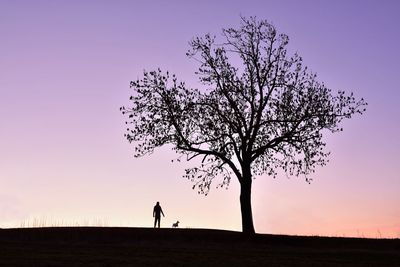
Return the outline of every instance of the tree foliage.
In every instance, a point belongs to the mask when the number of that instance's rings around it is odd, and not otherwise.
[[[208,194],[212,181],[217,177],[223,177],[219,186],[228,186],[232,177],[236,177],[242,185],[250,179],[263,174],[275,176],[280,168],[289,175],[304,175],[309,182],[308,176],[315,168],[326,164],[329,154],[326,150],[323,135],[326,131],[335,132],[341,131],[340,123],[357,113],[362,114],[365,110],[366,102],[342,91],[335,93],[316,78],[316,74],[309,71],[298,54],[289,55],[287,48],[289,40],[287,35],[278,33],[273,25],[264,20],[260,21],[252,18],[242,18],[240,27],[224,29],[222,33],[222,41],[217,41],[216,37],[209,34],[192,39],[187,56],[196,60],[200,65],[197,74],[203,89],[191,88],[183,82],[179,82],[176,76],[160,70],[145,72],[142,79],[131,82],[130,86],[133,90],[130,107],[121,107],[122,112],[128,115],[127,139],[135,144],[136,156],[142,156],[151,153],[157,148],[170,143],[176,152],[190,160],[199,156],[202,162],[197,166],[186,170],[186,177],[192,180],[201,193]]]

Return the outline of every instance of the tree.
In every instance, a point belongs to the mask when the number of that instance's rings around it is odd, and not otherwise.
[[[257,176],[265,174],[275,177],[279,168],[291,176],[303,175],[309,183],[308,175],[314,172],[316,167],[326,165],[329,154],[324,148],[323,133],[327,130],[333,133],[343,130],[339,126],[343,119],[350,118],[356,113],[362,114],[367,104],[363,99],[356,100],[354,96],[341,91],[335,94],[321,82],[303,64],[302,58],[296,53],[289,56],[286,48],[289,40],[286,34],[278,34],[274,26],[264,20],[260,21],[252,17],[242,18],[240,28],[224,29],[222,33],[223,42],[219,43],[210,34],[194,38],[190,43],[190,49],[187,56],[201,63],[197,73],[202,89],[189,88],[184,82],[179,82],[176,76],[160,70],[145,72],[143,78],[130,82],[130,87],[134,90],[129,107],[121,107],[122,113],[128,115],[127,124],[132,125],[127,130],[126,138],[134,143],[137,157],[152,153],[154,149],[170,143],[176,152],[188,160],[200,157],[198,166],[187,169],[185,176],[194,182],[193,188],[198,188],[200,193],[208,194],[212,181],[217,177],[222,178],[218,186],[225,187],[229,185],[232,177],[236,177],[241,187],[240,200],[243,232],[250,235],[254,234],[251,200],[252,181]]]

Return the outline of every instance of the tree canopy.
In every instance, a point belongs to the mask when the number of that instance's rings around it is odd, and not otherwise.
[[[263,174],[275,177],[279,168],[289,175],[297,176],[302,175],[309,181],[308,175],[314,172],[317,166],[324,166],[330,153],[326,151],[323,136],[327,130],[333,133],[343,130],[340,125],[343,119],[348,119],[357,113],[362,114],[367,104],[362,98],[357,100],[352,93],[347,94],[343,91],[335,92],[317,79],[317,75],[309,70],[303,63],[303,58],[296,53],[290,55],[287,50],[289,39],[287,35],[278,32],[268,21],[252,18],[242,18],[239,28],[230,28],[222,30],[222,41],[209,34],[201,37],[196,37],[189,43],[190,47],[187,56],[200,64],[197,74],[202,89],[188,87],[184,82],[179,82],[176,76],[160,70],[144,72],[143,78],[130,82],[133,93],[129,107],[121,107],[122,112],[128,116],[126,138],[135,145],[135,157],[150,154],[157,148],[170,143],[176,152],[188,160],[200,157],[200,164],[186,170],[185,176],[192,181],[200,193],[208,194],[213,180],[217,177],[222,178],[218,186],[228,186],[232,177],[236,177],[241,185],[241,204],[243,232],[254,233],[251,208],[251,191],[252,179]]]

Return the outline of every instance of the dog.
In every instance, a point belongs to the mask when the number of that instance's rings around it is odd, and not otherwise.
[[[177,221],[177,222],[172,224],[173,229],[174,228],[177,228],[179,223],[179,221]]]

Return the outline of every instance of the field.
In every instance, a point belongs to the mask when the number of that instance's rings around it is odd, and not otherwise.
[[[0,266],[125,266],[276,266],[400,266],[400,239],[376,239],[340,238],[288,236],[270,235],[258,235],[251,239],[245,238],[241,233],[217,230],[195,229],[162,229],[140,228],[84,227],[58,227],[52,228],[0,229]]]

